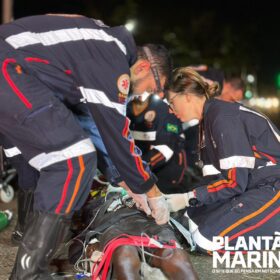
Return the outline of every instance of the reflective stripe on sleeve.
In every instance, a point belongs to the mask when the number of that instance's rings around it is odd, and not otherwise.
[[[239,156],[231,156],[231,157],[220,159],[220,168],[224,170],[226,170],[237,167],[238,168],[248,168],[253,169],[255,166],[255,157]]]
[[[155,141],[156,139],[156,131],[151,131],[147,132],[141,131],[136,131],[130,130],[130,131],[132,135],[135,140],[144,141]]]
[[[12,147],[14,148],[4,149],[3,149],[5,154],[7,158],[10,158],[18,155],[22,153],[21,152],[17,147]]]
[[[54,30],[46,32],[38,33],[28,31],[13,35],[6,38],[5,41],[16,49],[36,44],[41,44],[45,46],[55,45],[61,43],[82,40],[95,40],[109,42],[115,42],[120,49],[125,55],[127,52],[125,45],[118,39],[108,34],[103,30],[98,29],[82,28],[68,28],[66,29]]]
[[[157,150],[165,157],[166,161],[167,161],[172,157],[174,153],[172,149],[171,149],[166,145],[158,145],[151,147]]]
[[[222,173],[213,166],[215,165],[204,165],[202,169],[203,176],[216,175]]]
[[[109,99],[104,92],[94,89],[85,88],[83,87],[79,87],[80,90],[83,96],[86,100],[87,102],[96,104],[100,104],[107,107],[116,109],[120,114],[125,116],[126,114],[126,105],[110,101]]]

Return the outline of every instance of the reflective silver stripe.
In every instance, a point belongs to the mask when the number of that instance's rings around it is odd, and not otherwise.
[[[195,232],[198,228],[198,226],[189,216],[187,212],[189,210],[186,210],[185,214],[184,212],[184,216],[188,218],[189,230],[191,233]]]
[[[147,100],[147,99],[151,94],[151,93],[144,91],[146,92],[144,92],[141,94],[135,94],[130,96],[128,100],[128,102],[132,101],[136,99],[140,98],[141,102],[143,102]]]
[[[192,236],[190,232],[183,225],[171,217],[170,216],[170,221],[184,237],[187,241],[191,248],[191,251],[195,251],[195,248],[196,246],[192,238]]]
[[[200,233],[199,229],[196,230],[196,231],[192,233],[193,239],[196,244],[197,245],[205,250],[210,251],[215,251],[219,250],[223,248],[220,244],[221,243],[211,241],[206,238]]]
[[[45,46],[55,45],[61,43],[73,41],[84,40],[98,40],[108,42],[115,42],[120,49],[125,55],[127,52],[125,45],[118,39],[108,34],[104,30],[85,28],[69,28],[67,29],[62,29],[39,33],[29,32],[24,32],[14,35],[8,37],[4,40],[16,49],[27,46],[37,44],[41,44]]]
[[[278,164],[271,162],[273,161],[270,161],[266,163],[266,166],[273,166]]]
[[[280,141],[280,135],[275,131],[268,118],[267,118],[261,114],[257,112],[251,110],[245,107],[241,106],[238,108],[243,111],[249,112],[259,116],[265,119],[268,123],[271,129],[278,141],[279,143]]]
[[[4,149],[3,149],[6,156],[6,157],[10,158],[18,155],[22,153],[21,152],[17,147],[12,147],[14,148]]]
[[[162,153],[166,160],[167,161],[172,157],[174,153],[172,149],[171,149],[166,145],[155,145],[157,146],[153,146],[151,147],[157,150],[161,153]]]
[[[125,115],[126,115],[126,105],[110,101],[109,99],[104,92],[94,89],[85,88],[83,87],[79,87],[80,90],[83,96],[88,102],[96,104],[100,104],[110,108],[113,108],[117,110],[120,114]]]
[[[130,131],[132,135],[135,140],[146,141],[152,141],[156,140],[156,131],[145,132],[141,131],[131,131],[133,130]]]
[[[186,130],[191,127],[195,126],[199,124],[199,120],[197,119],[193,119],[187,122],[185,122],[182,124],[183,130]]]
[[[240,168],[248,168],[253,169],[255,166],[255,159],[254,157],[240,156],[231,156],[231,157],[220,159],[220,168],[226,170],[237,167]]]
[[[29,164],[35,168],[39,171],[44,168],[58,162],[64,161],[70,158],[76,157],[82,155],[90,153],[95,151],[95,147],[94,146],[89,138],[87,138],[76,143],[62,150],[48,153],[42,153],[30,159]]]
[[[215,165],[204,165],[202,169],[203,176],[216,175],[222,173],[213,166]]]

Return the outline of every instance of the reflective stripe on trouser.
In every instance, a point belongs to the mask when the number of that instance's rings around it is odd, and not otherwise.
[[[88,196],[96,167],[96,153],[94,152],[65,160],[51,165],[41,170],[41,174],[36,188],[34,204],[34,210],[59,214],[68,214],[80,209],[83,205]],[[53,174],[51,178],[49,174]]]
[[[11,163],[12,167],[16,169],[18,176],[18,187],[27,191],[31,189],[35,189],[39,176],[39,172],[28,164],[28,163],[24,158],[21,153],[4,135],[0,134],[0,143],[3,144],[5,154],[8,159],[8,162]]]
[[[209,251],[217,250],[223,248],[212,242],[214,236],[225,236],[229,238],[229,245],[234,246],[239,236],[244,236],[246,240],[250,236],[273,236],[277,230],[279,232],[280,216],[280,179],[273,179],[272,181],[247,191],[241,195],[226,202],[197,208],[190,208],[186,211],[188,215],[198,226],[197,230],[192,233],[194,240],[198,246],[204,250]]]

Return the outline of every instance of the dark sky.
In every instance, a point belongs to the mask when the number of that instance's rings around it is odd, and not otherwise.
[[[227,68],[231,65],[237,69],[258,74],[258,83],[273,86],[276,73],[280,70],[280,61],[279,57],[280,45],[280,29],[279,10],[268,1],[263,1],[258,5],[253,1],[220,1],[210,0],[206,1],[162,0],[114,0],[110,1],[102,0],[55,0],[38,1],[32,0],[14,0],[14,14],[15,18],[31,15],[52,12],[79,13],[98,18],[110,25],[125,23],[127,19],[135,18],[138,24],[134,35],[137,43],[151,42],[156,43],[163,43],[173,50],[176,64],[193,63],[201,63],[205,62]],[[177,38],[173,37],[175,33]]]

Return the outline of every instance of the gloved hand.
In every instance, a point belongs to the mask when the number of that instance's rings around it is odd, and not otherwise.
[[[136,194],[132,192],[132,191],[128,189],[127,192],[129,196],[133,198],[134,202],[136,203],[136,207],[141,210],[145,212],[147,215],[151,215],[152,212],[151,211],[150,207],[149,207],[146,194]]]
[[[168,206],[166,202],[165,197],[162,195],[154,197],[148,197],[148,202],[150,207],[152,211],[152,217],[155,219],[156,223],[160,225],[163,224],[167,223],[169,220],[169,211]]]
[[[167,200],[168,207],[170,212],[176,212],[180,210],[190,206],[189,203],[189,201],[190,199],[195,197],[194,192],[190,191],[192,192],[176,194],[165,195],[165,197]]]

